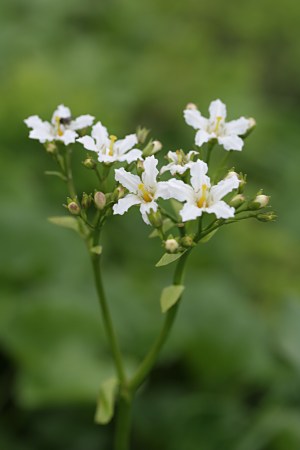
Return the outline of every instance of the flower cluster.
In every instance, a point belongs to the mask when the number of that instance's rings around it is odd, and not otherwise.
[[[133,206],[139,207],[143,221],[157,229],[157,234],[162,240],[167,251],[172,253],[181,251],[184,247],[192,246],[208,234],[224,224],[251,217],[255,217],[260,220],[274,220],[274,213],[262,213],[261,209],[268,207],[269,198],[260,191],[255,198],[248,199],[244,196],[245,176],[224,168],[221,164],[212,174],[209,163],[213,148],[218,144],[227,151],[242,150],[245,139],[255,126],[254,119],[242,117],[236,120],[226,122],[227,113],[225,104],[217,99],[210,104],[208,119],[202,116],[196,105],[189,103],[184,111],[185,122],[196,130],[195,139],[195,148],[187,152],[180,149],[168,152],[166,158],[168,163],[158,169],[159,161],[154,155],[162,148],[160,142],[151,140],[147,142],[148,130],[141,129],[120,139],[109,133],[106,127],[99,121],[93,126],[94,116],[84,115],[73,119],[69,108],[60,105],[53,114],[51,122],[42,121],[38,116],[32,116],[24,121],[30,129],[30,138],[38,140],[45,145],[52,144],[51,151],[62,172],[57,174],[67,182],[70,189],[67,207],[70,213],[77,216],[92,231],[103,224],[110,215],[123,215]],[[80,202],[73,184],[70,162],[70,144],[80,143],[87,152],[84,166],[95,171],[98,184],[93,195],[84,193]],[[88,211],[93,204],[96,217],[91,220]],[[213,218],[212,222],[203,225],[203,219],[207,220],[211,214]],[[92,125],[90,136],[85,132]],[[81,136],[76,132],[81,129]]]

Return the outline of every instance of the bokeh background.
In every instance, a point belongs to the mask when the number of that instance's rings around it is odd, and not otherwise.
[[[35,113],[47,120],[59,103],[70,106],[75,115],[92,113],[119,136],[133,131],[138,124],[151,127],[154,137],[164,142],[164,151],[180,147],[190,150],[195,132],[183,122],[182,111],[187,102],[194,101],[205,114],[211,100],[221,98],[228,106],[230,119],[243,115],[256,117],[258,126],[232,164],[248,174],[250,193],[259,187],[272,194],[272,205],[280,217],[275,225],[250,221],[222,229],[210,242],[195,251],[188,265],[185,296],[175,328],[155,370],[136,401],[134,419],[134,450],[300,450],[300,397],[299,208],[300,38],[299,34],[300,4],[293,0],[228,1],[188,0],[1,0],[0,7],[0,204],[1,244],[0,259],[1,281],[0,318],[0,447],[4,450],[110,450],[112,427],[103,428],[93,423],[97,395],[101,380],[112,373],[111,359],[104,335],[88,259],[83,245],[72,231],[57,228],[46,221],[47,216],[64,214],[65,188],[60,180],[44,176],[44,171],[54,169],[51,159],[37,142],[29,140],[23,119]],[[118,218],[107,227],[105,238],[105,272],[107,289],[128,367],[135,367],[160,327],[159,292],[171,279],[172,266],[155,270],[154,265],[162,253],[159,242],[148,238],[149,229],[143,224],[137,212],[132,211],[126,216]],[[78,147],[78,179],[82,189],[94,189],[91,173],[79,165],[85,153]]]

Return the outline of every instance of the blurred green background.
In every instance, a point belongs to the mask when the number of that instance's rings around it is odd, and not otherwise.
[[[44,171],[55,167],[38,142],[30,141],[23,119],[34,113],[48,120],[57,105],[63,103],[71,107],[74,115],[92,113],[119,136],[133,131],[138,124],[152,128],[154,137],[164,142],[164,151],[181,147],[190,150],[195,132],[183,122],[182,111],[187,102],[194,101],[205,114],[211,100],[221,98],[228,106],[230,119],[243,115],[256,117],[258,126],[232,164],[248,173],[250,193],[261,187],[272,196],[272,205],[280,217],[276,224],[264,224],[252,221],[222,229],[213,240],[195,250],[188,265],[185,296],[175,328],[155,370],[136,401],[133,434],[135,450],[300,450],[300,390],[299,207],[300,37],[299,33],[300,3],[293,0],[228,1],[178,0],[0,0],[0,81],[1,245],[0,258],[1,280],[0,318],[0,448],[4,450],[110,450],[112,427],[103,428],[92,423],[100,381],[112,373],[110,353],[104,335],[88,259],[83,245],[72,231],[57,228],[46,221],[47,216],[64,214],[65,187],[59,180],[45,176]],[[159,242],[146,239],[150,229],[142,223],[138,212],[131,211],[127,216],[117,218],[107,227],[105,239],[105,274],[110,303],[128,365],[134,367],[148,348],[160,325],[159,294],[161,288],[170,283],[172,267],[155,269],[154,264],[162,253]],[[91,174],[77,164],[81,188],[92,189]],[[78,163],[84,158],[84,151],[78,146]]]

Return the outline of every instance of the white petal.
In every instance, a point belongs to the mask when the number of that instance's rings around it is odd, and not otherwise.
[[[187,202],[184,206],[180,212],[181,217],[183,222],[190,221],[188,220],[193,220],[202,215],[203,209],[198,207],[191,203]]]
[[[225,119],[227,114],[226,107],[226,105],[220,100],[218,99],[212,102],[211,103],[209,109],[210,115],[210,119],[214,121],[216,118],[220,117],[223,119]]]
[[[30,128],[34,128],[30,131],[29,137],[32,139],[36,139],[40,141],[41,143],[45,143],[46,141],[50,142],[54,140],[55,138],[53,131],[52,125],[49,122],[43,121],[37,116],[31,116],[24,120],[24,121],[26,125]]]
[[[191,126],[195,129],[204,129],[206,128],[208,124],[208,120],[202,116],[199,110],[191,109],[187,109],[185,110],[184,111],[184,117],[187,124]]]
[[[130,134],[132,135],[127,135],[124,139],[116,141],[115,144],[116,149],[117,149],[119,154],[121,155],[128,151],[129,150],[135,145],[136,145],[138,141],[137,138],[136,134]]]
[[[205,162],[201,160],[197,160],[192,166],[190,170],[191,176],[191,183],[193,187],[195,192],[197,192],[201,190],[203,185],[210,186],[210,180],[208,176],[206,174],[208,170],[208,166]]]
[[[152,202],[142,203],[140,207],[140,211],[143,219],[146,224],[150,225],[149,218],[148,220],[148,215],[151,211],[156,212],[158,208],[157,202],[153,201]]]
[[[126,161],[129,163],[130,163],[139,159],[142,159],[142,151],[137,149],[133,149],[130,151],[122,155],[117,159],[120,161]]]
[[[95,118],[93,116],[89,115],[82,115],[78,117],[75,120],[71,121],[70,128],[74,130],[77,130],[82,129],[88,127],[92,125]]]
[[[215,138],[215,135],[207,132],[204,130],[200,130],[196,133],[195,140],[195,144],[200,147],[205,143],[214,138]]]
[[[127,189],[132,193],[137,193],[139,184],[141,184],[141,180],[138,176],[126,171],[124,168],[120,168],[115,170],[115,179],[120,183]]]
[[[189,164],[187,164],[183,166],[174,164],[170,169],[170,171],[173,176],[177,173],[182,174],[189,168]]]
[[[111,164],[117,161],[119,161],[119,157],[115,154],[114,155],[110,155],[105,153],[100,153],[102,152],[98,153],[98,161],[101,162],[109,164]]]
[[[199,154],[199,152],[197,151],[192,150],[188,152],[187,155],[187,159],[190,160],[192,156],[197,154],[198,156]]]
[[[132,194],[128,194],[123,198],[118,201],[118,203],[113,206],[113,213],[116,214],[122,215],[126,212],[127,212],[130,207],[134,205],[140,204],[141,202],[140,198],[136,195]]]
[[[64,106],[65,105],[59,105],[55,111],[54,111],[51,122],[54,124],[56,123],[56,118],[71,118],[71,112],[69,108]]]
[[[218,141],[220,145],[223,145],[224,149],[229,151],[230,150],[238,150],[238,151],[242,150],[244,143],[243,139],[235,135],[230,135],[232,136],[228,136],[218,137]]]
[[[168,197],[164,197],[165,199],[169,198],[173,198],[177,200],[182,202],[184,201],[188,201],[193,202],[195,196],[194,191],[192,187],[186,184],[181,180],[173,179],[168,180],[170,181],[165,182],[168,186],[168,194],[167,192]]]
[[[95,139],[98,146],[105,146],[105,147],[109,146],[110,142],[108,135],[108,133],[107,128],[102,125],[101,122],[98,122],[93,126],[91,136]]]
[[[175,152],[169,151],[167,154],[167,158],[170,162],[177,163],[178,161],[177,153]]]
[[[158,161],[153,155],[151,156],[146,158],[144,162],[144,171],[142,174],[142,178],[143,182],[147,188],[152,188],[154,189],[156,185],[156,179],[159,172],[158,173],[157,167]]]
[[[212,198],[214,203],[220,200],[229,193],[233,190],[238,188],[240,180],[236,176],[232,175],[232,176],[220,181],[217,185],[213,186],[210,191],[210,195]]]
[[[223,201],[219,201],[207,208],[205,208],[205,212],[210,213],[214,213],[218,219],[221,218],[228,219],[226,218],[234,217],[235,209],[227,204]]]
[[[83,144],[84,148],[88,150],[98,152],[98,151],[97,147],[93,138],[89,136],[84,136],[78,139],[77,138],[77,142],[81,142],[79,143]]]
[[[72,143],[75,143],[76,139],[78,136],[78,135],[75,131],[67,129],[63,134],[62,136],[56,136],[56,139],[63,142],[66,145],[68,145]]]
[[[165,173],[165,172],[170,170],[173,166],[174,168],[174,163],[173,162],[166,165],[161,168],[160,173],[161,174]]]
[[[251,122],[250,120],[243,117],[239,118],[239,119],[231,121],[225,124],[225,134],[228,135],[242,135],[246,133],[249,128],[251,128]]]

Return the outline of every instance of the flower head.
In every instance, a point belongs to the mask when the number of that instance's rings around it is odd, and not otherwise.
[[[168,165],[162,167],[160,172],[161,174],[167,171],[170,171],[172,175],[179,174],[183,174],[186,170],[191,168],[191,166],[195,163],[191,160],[193,156],[199,152],[193,151],[191,151],[186,154],[181,150],[176,150],[178,151],[174,152],[169,151],[167,155],[167,159],[169,160],[169,164],[166,164]]]
[[[126,161],[130,163],[142,158],[142,154],[141,150],[133,149],[134,145],[138,142],[136,134],[131,134],[120,140],[118,140],[116,136],[110,135],[105,127],[99,121],[92,127],[92,136],[87,136],[77,139],[78,142],[82,143],[84,147],[88,150],[96,152],[98,155],[98,161],[106,163],[112,163],[116,161]]]
[[[187,124],[198,130],[195,137],[195,142],[197,146],[201,146],[205,143],[216,138],[219,144],[223,146],[225,150],[242,150],[244,143],[243,139],[240,136],[244,135],[249,129],[253,127],[253,119],[248,119],[244,117],[228,122],[225,121],[227,113],[225,104],[221,102],[222,101],[218,99],[210,103],[209,111],[210,115],[209,119],[203,117],[198,109],[189,107],[184,112],[184,117]]]
[[[130,173],[123,168],[117,169],[115,171],[115,179],[130,192],[125,197],[120,199],[117,204],[114,205],[113,210],[114,214],[118,214],[123,215],[132,205],[140,205],[140,210],[143,219],[146,224],[150,224],[148,215],[151,211],[156,212],[158,208],[157,199],[160,198],[170,198],[169,189],[169,182],[158,182],[157,179],[158,172],[157,167],[158,160],[153,156],[145,158],[144,165],[144,170],[141,177]]]
[[[226,219],[234,216],[235,209],[222,200],[224,196],[238,187],[239,181],[237,177],[233,176],[220,181],[217,185],[211,186],[210,178],[207,175],[208,168],[206,163],[198,159],[191,168],[191,185],[186,184],[180,180],[173,179],[169,181],[170,187],[174,198],[185,203],[185,204],[180,212],[183,222],[193,220],[201,216],[203,212],[215,214],[218,219],[222,218]]]
[[[63,105],[59,105],[53,114],[51,122],[43,121],[36,115],[28,117],[24,122],[31,130],[29,136],[30,138],[39,140],[42,143],[57,141],[61,141],[66,145],[73,144],[78,136],[76,130],[83,129],[93,124],[94,117],[90,115],[82,115],[73,120],[72,118],[70,109]]]

